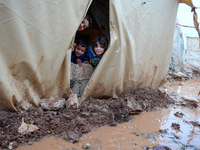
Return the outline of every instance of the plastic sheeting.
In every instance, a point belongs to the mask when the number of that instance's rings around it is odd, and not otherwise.
[[[170,65],[170,69],[173,71],[178,72],[182,72],[183,70],[183,64],[184,46],[183,39],[180,32],[179,28],[176,25],[174,32],[174,39],[172,53],[171,61]]]
[[[17,105],[23,101],[28,101],[36,106],[42,98],[68,97],[71,92],[70,87],[70,65],[71,53],[70,49],[77,29],[93,0],[86,0],[82,1],[78,0],[36,1],[18,0],[10,1],[0,0],[0,71],[0,109],[8,109],[15,110],[14,105]],[[110,0],[110,39],[111,41],[108,49],[92,76],[82,96],[83,100],[90,96],[101,98],[104,97],[116,97],[123,92],[127,92],[134,88],[147,85],[156,89],[161,84],[167,74],[171,56],[175,20],[177,11],[178,0],[152,0],[145,3],[137,0],[130,0],[122,1]]]
[[[194,71],[199,71],[200,73],[200,49],[198,48],[199,44],[199,38],[195,37],[187,37],[187,52],[185,57],[186,65],[187,65]]]

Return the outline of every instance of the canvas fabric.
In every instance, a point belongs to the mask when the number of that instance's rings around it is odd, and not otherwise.
[[[38,1],[16,0],[0,0],[0,81],[0,109],[15,110],[15,105],[19,105],[22,101],[27,101],[36,106],[37,106],[42,98],[51,98],[62,97],[67,98],[71,94],[70,81],[71,47],[78,27],[87,12],[92,0],[64,0],[50,1],[44,0]],[[173,41],[174,26],[176,18],[177,8],[179,0],[152,0],[145,3],[137,0],[128,0],[124,1],[116,0],[110,0],[109,7],[110,44],[108,50],[104,55],[92,76],[82,96],[82,101],[91,96],[96,98],[110,97],[117,98],[120,93],[127,92],[137,87],[149,86],[157,89],[166,77],[170,61]]]

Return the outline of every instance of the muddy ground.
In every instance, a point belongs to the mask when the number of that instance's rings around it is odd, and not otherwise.
[[[17,106],[17,112],[12,112],[0,111],[0,149],[7,149],[9,145],[12,141],[13,145],[12,147],[15,148],[21,145],[30,145],[34,143],[32,142],[38,141],[47,136],[51,136],[51,135],[62,138],[69,142],[76,143],[82,135],[102,126],[107,125],[111,126],[115,126],[120,123],[127,122],[135,117],[129,113],[129,109],[127,106],[127,101],[131,99],[133,102],[137,103],[140,111],[145,111],[149,112],[158,110],[160,108],[168,108],[172,104],[177,103],[171,97],[160,91],[145,87],[146,88],[139,89],[126,94],[122,94],[117,100],[109,99],[103,100],[93,99],[89,99],[83,102],[80,107],[76,110],[69,110],[65,109],[58,111],[44,111],[41,107],[33,108],[29,108],[27,111]],[[18,132],[23,116],[25,123],[30,124],[36,125],[39,129],[33,132],[26,134],[22,134]],[[198,107],[198,105],[194,105],[190,103],[185,102],[176,104],[179,105],[194,108]]]

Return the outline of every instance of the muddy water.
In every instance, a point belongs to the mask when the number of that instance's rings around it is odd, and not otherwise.
[[[166,87],[169,92],[176,92],[177,94],[178,89],[181,89],[180,92],[181,95],[197,95],[200,90],[200,79],[192,79],[188,81],[171,82],[166,83]],[[181,85],[182,84],[184,85]]]
[[[200,122],[200,108],[192,110],[188,108],[184,107],[175,107],[175,106],[169,109],[163,109],[158,112],[145,113],[135,116],[135,119],[127,123],[121,124],[116,127],[111,127],[105,126],[100,128],[81,137],[78,144],[74,144],[67,142],[60,138],[56,140],[54,137],[46,138],[39,143],[35,143],[31,146],[22,146],[17,149],[20,150],[36,150],[65,150],[69,147],[69,150],[73,149],[82,149],[82,145],[86,143],[90,143],[91,145],[90,149],[97,150],[115,150],[119,149],[122,150],[124,149],[129,150],[137,149],[135,150],[145,149],[148,147],[155,145],[164,145],[169,147],[174,150],[178,150],[182,147],[187,145],[187,150],[196,148],[200,149],[200,128],[192,125],[187,122],[190,121],[196,121]],[[181,95],[197,95],[200,89],[200,80],[190,80],[189,82],[185,82],[167,83],[167,90],[175,92],[179,91]],[[180,131],[174,130],[171,126],[172,123],[176,123],[180,124]],[[181,119],[173,115],[177,112],[182,112],[184,115]],[[161,133],[157,131],[166,129],[166,133]],[[185,83],[181,86],[180,88],[180,83]]]

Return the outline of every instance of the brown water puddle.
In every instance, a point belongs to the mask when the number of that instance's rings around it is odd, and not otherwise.
[[[90,143],[91,145],[90,150],[114,150],[118,149],[123,150],[123,149],[130,150],[134,149],[139,150],[145,149],[153,145],[164,145],[169,147],[174,150],[178,150],[185,145],[193,145],[200,149],[200,128],[192,125],[187,122],[192,121],[196,121],[200,122],[200,108],[192,110],[185,107],[173,107],[169,109],[163,109],[158,112],[145,113],[135,116],[135,119],[127,123],[120,124],[116,127],[105,126],[98,129],[82,136],[78,144],[73,144],[66,141],[60,138],[56,140],[54,137],[46,138],[40,142],[34,144],[30,146],[23,146],[16,148],[19,150],[36,150],[34,149],[43,150],[68,150],[82,149],[83,144]],[[170,91],[177,92],[180,83],[185,83],[181,87],[180,91],[181,95],[195,95],[199,93],[200,87],[200,82],[199,78],[194,80],[171,83],[167,83],[167,89]],[[180,131],[177,131],[171,128],[172,123],[176,123],[180,124]],[[177,112],[181,112],[185,115],[181,118],[178,118],[173,114]],[[161,133],[157,132],[161,129],[166,129],[167,133]],[[187,147],[187,149],[196,149],[193,147]]]
[[[170,82],[166,83],[166,87],[169,92],[173,92],[177,93],[178,89],[181,88],[180,94],[183,95],[197,95],[200,90],[200,79],[191,79],[188,81],[184,81],[174,82]],[[183,85],[180,84],[183,83]]]

